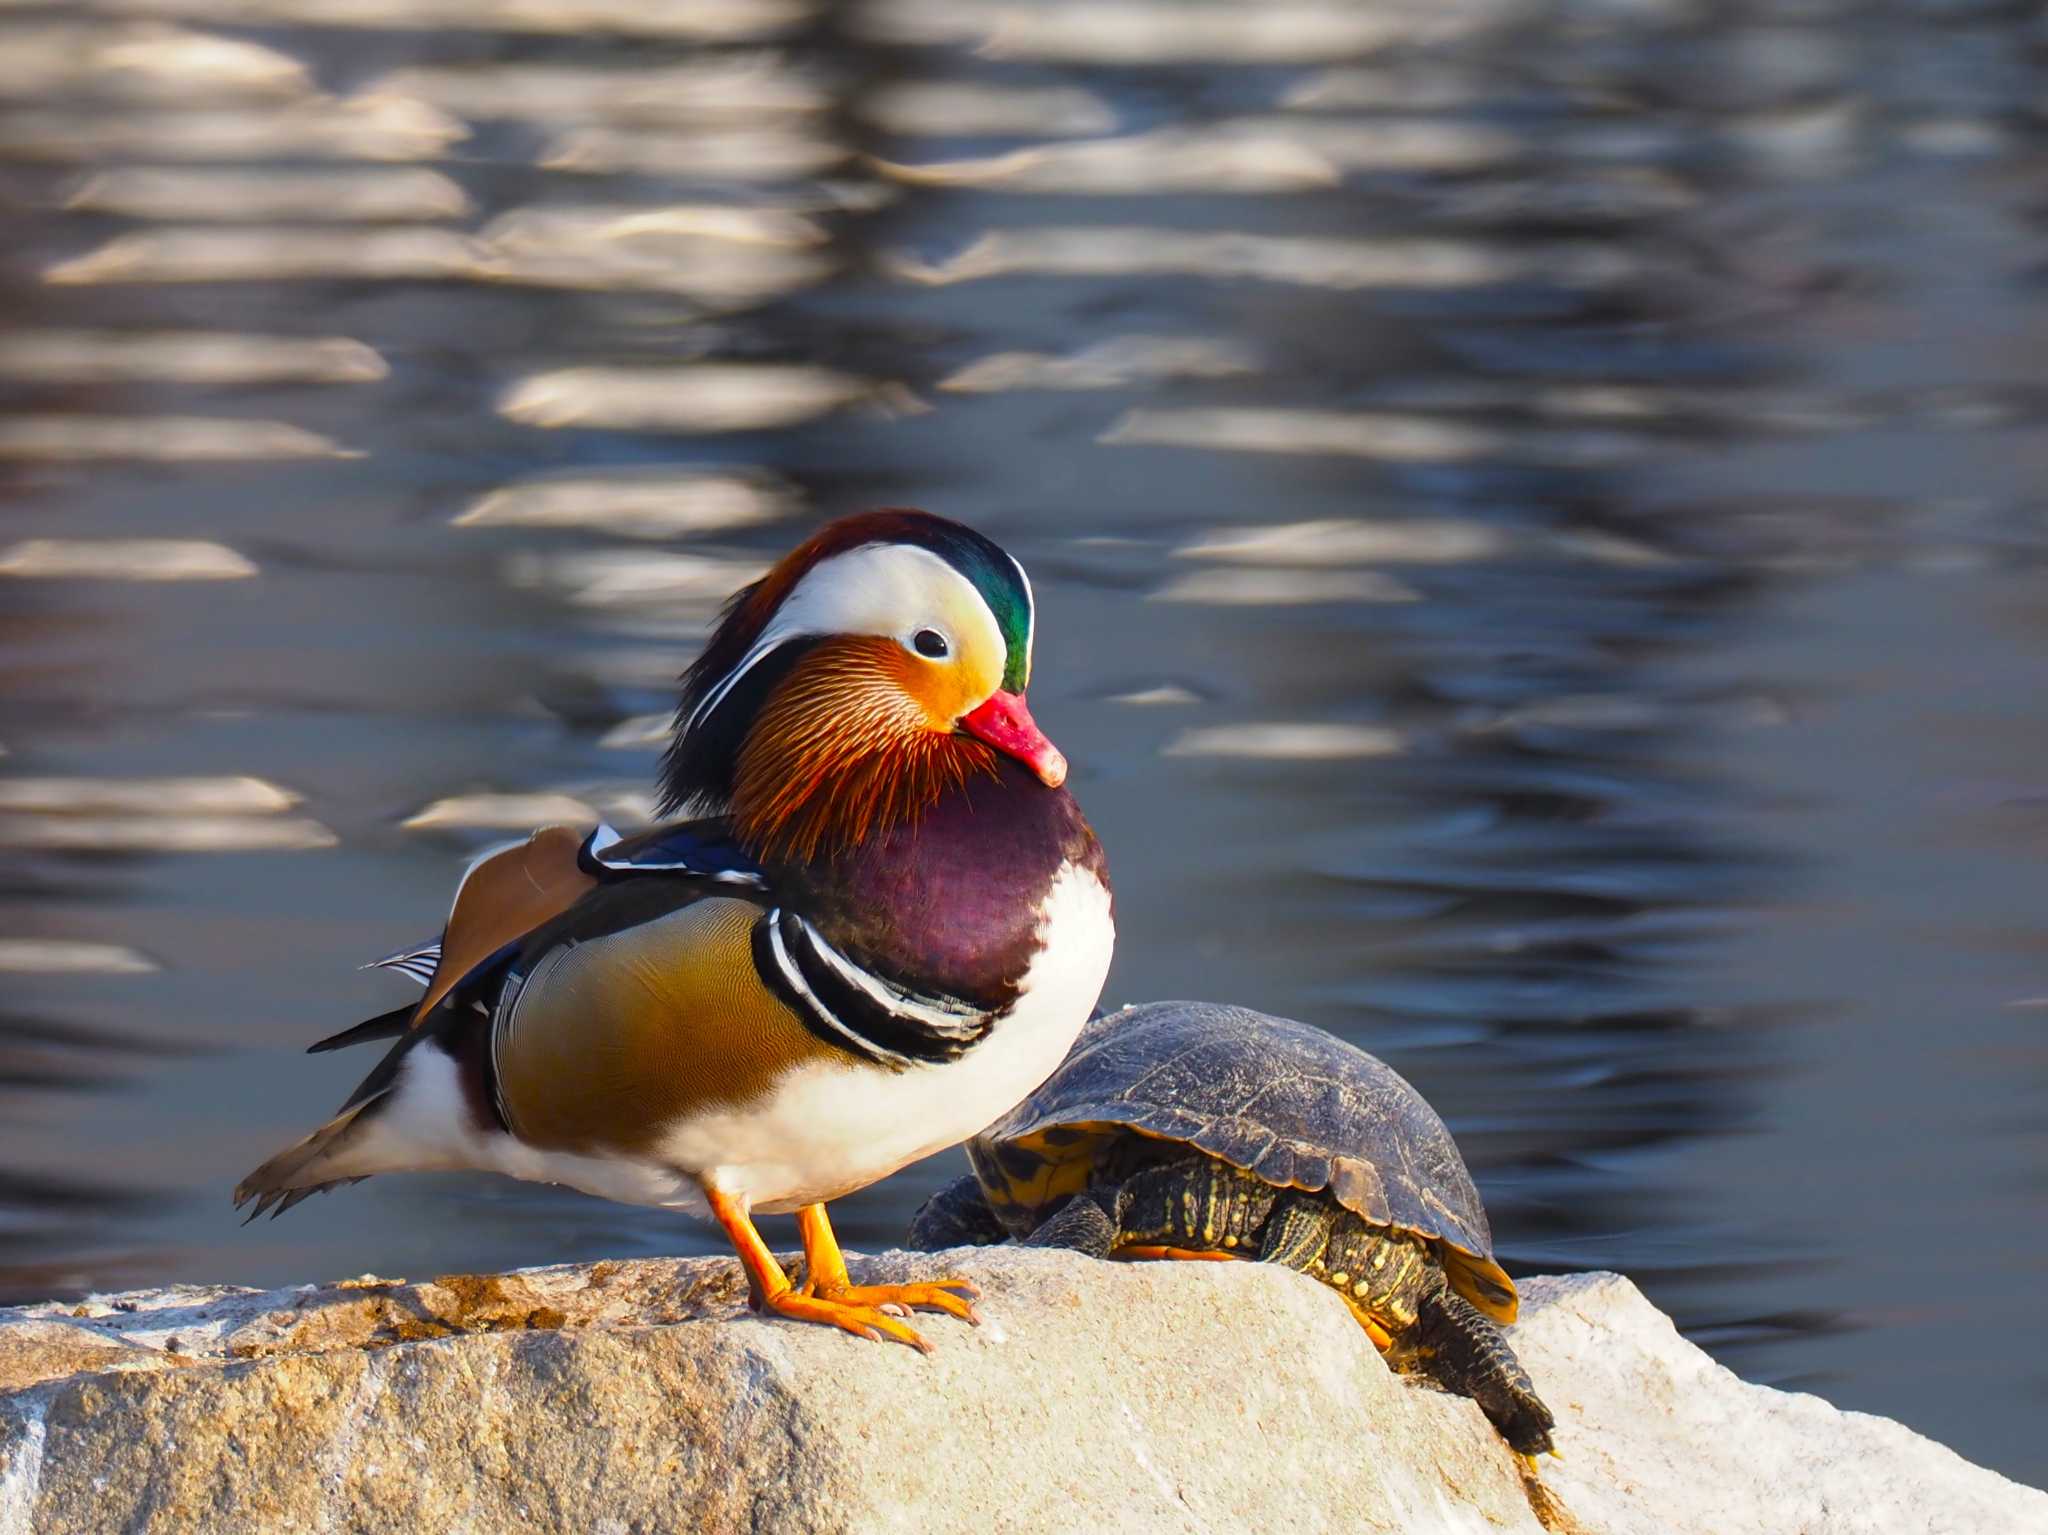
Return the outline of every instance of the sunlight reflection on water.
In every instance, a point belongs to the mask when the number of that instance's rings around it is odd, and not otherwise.
[[[2048,1152],[2038,897],[2043,424],[2039,28],[2010,9],[1789,7],[1711,17],[1682,5],[932,0],[99,0],[92,19],[0,16],[0,196],[16,238],[0,261],[0,456],[10,475],[0,586],[10,665],[0,704],[0,1291],[17,1296],[182,1278],[259,1282],[717,1247],[688,1222],[483,1178],[384,1179],[243,1231],[224,1206],[235,1176],[342,1096],[350,1065],[298,1057],[305,1043],[403,999],[363,961],[433,929],[469,856],[545,820],[644,819],[679,672],[731,590],[824,516],[865,504],[925,504],[981,524],[1028,562],[1044,610],[1032,697],[1111,853],[1123,939],[1109,1000],[1204,994],[1316,1019],[1387,1055],[1441,1107],[1476,1169],[1511,1268],[1622,1267],[1735,1368],[1891,1414],[2033,1481]],[[883,1246],[957,1161],[938,1158],[844,1203],[848,1241]]]

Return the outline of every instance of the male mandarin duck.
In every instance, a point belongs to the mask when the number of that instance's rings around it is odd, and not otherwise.
[[[397,1042],[331,1121],[250,1173],[234,1200],[276,1214],[320,1190],[389,1170],[482,1169],[716,1219],[740,1254],[758,1307],[925,1348],[901,1316],[916,1307],[974,1320],[972,1283],[853,1285],[823,1205],[981,1130],[1053,1072],[1090,1014],[1109,966],[1115,932],[1103,850],[1064,784],[1067,765],[1025,709],[1034,630],[1033,593],[1022,565],[982,534],[929,513],[886,510],[828,524],[731,600],[703,655],[685,672],[675,735],[662,763],[662,814],[688,814],[632,836],[554,826],[471,867],[439,939],[378,961],[426,984],[424,999],[312,1046],[317,1051],[397,1035]],[[797,1212],[808,1272],[795,1287],[753,1226],[753,1213]]]

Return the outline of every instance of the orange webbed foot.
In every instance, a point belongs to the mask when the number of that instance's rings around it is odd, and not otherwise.
[[[918,1332],[878,1305],[837,1295],[827,1296],[813,1294],[806,1288],[787,1290],[764,1301],[765,1309],[790,1318],[829,1325],[872,1341],[890,1340],[906,1344],[925,1354],[932,1352],[932,1347]]]
[[[898,1315],[905,1315],[914,1310],[936,1311],[979,1326],[981,1318],[972,1301],[980,1295],[978,1287],[965,1278],[950,1277],[928,1282],[873,1285],[842,1284],[823,1286],[808,1282],[802,1287],[805,1293],[827,1300],[861,1306],[870,1306]]]

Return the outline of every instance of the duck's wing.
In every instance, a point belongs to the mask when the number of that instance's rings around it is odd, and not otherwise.
[[[998,1012],[871,970],[838,948],[801,913],[801,892],[775,890],[761,867],[738,846],[722,818],[663,824],[625,838],[603,823],[590,832],[554,826],[479,860],[463,879],[442,937],[398,951],[377,964],[424,981],[425,992],[417,1008],[371,1021],[314,1047],[327,1050],[416,1028],[461,985],[508,965],[524,977],[546,954],[566,943],[583,944],[642,927],[712,895],[745,901],[752,911],[745,981],[725,980],[735,997],[758,990],[764,1008],[789,1008],[817,1038],[852,1054],[892,1068],[956,1058],[988,1035]]]
[[[719,884],[763,890],[769,883],[760,866],[740,848],[724,818],[660,824],[626,838],[601,822],[581,849],[585,864],[603,874],[659,873],[693,875]]]
[[[733,841],[723,819],[657,825],[627,838],[602,822],[593,831],[559,825],[539,829],[524,842],[490,852],[472,865],[459,884],[447,924],[439,937],[396,950],[365,967],[387,968],[421,983],[425,994],[408,1015],[408,1026],[417,1027],[457,986],[539,928],[560,917],[600,883],[637,874],[695,876],[717,884],[758,888],[766,883],[760,869]],[[331,1048],[389,1034],[350,1031],[314,1048]]]
[[[525,842],[492,853],[473,864],[460,883],[435,955],[435,964],[422,999],[411,1015],[411,1026],[417,1027],[454,987],[506,947],[570,907],[597,884],[597,876],[585,868],[580,854],[593,835],[567,826],[550,826],[534,832]],[[430,946],[420,946],[413,953],[423,956]]]
[[[377,968],[388,969],[411,979],[424,988],[432,983],[441,953],[442,939],[438,936],[433,939],[400,949],[365,964],[362,969]]]
[[[605,880],[573,908],[521,940],[504,966],[490,1021],[476,1026],[487,1045],[499,1119],[520,1141],[553,1149],[611,1148],[651,1156],[666,1128],[708,1112],[745,1112],[770,1100],[792,1071],[811,1063],[891,1072],[956,1060],[988,1034],[994,1013],[906,987],[861,968],[768,890],[737,890],[705,880],[623,876]]]

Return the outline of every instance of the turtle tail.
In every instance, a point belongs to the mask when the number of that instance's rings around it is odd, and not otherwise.
[[[1527,1457],[1551,1451],[1554,1416],[1536,1394],[1533,1384],[1499,1327],[1445,1284],[1420,1300],[1415,1326],[1404,1340],[1407,1365],[1451,1390],[1473,1399],[1512,1449]]]

